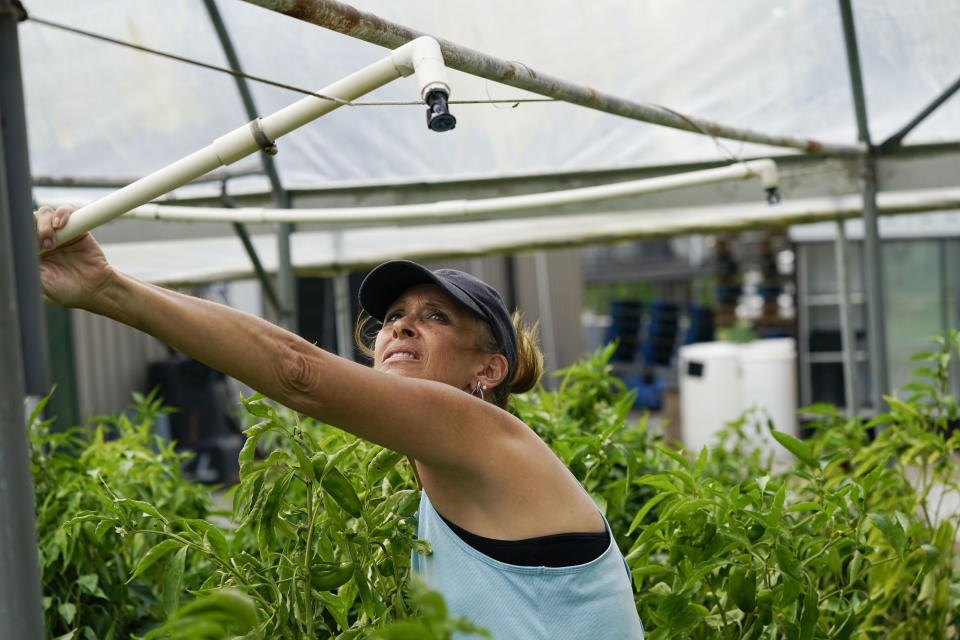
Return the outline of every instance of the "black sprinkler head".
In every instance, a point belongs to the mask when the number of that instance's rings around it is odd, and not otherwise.
[[[438,89],[433,89],[427,95],[426,100],[428,107],[426,114],[428,128],[437,132],[443,132],[448,131],[454,128],[456,124],[456,118],[449,112],[448,101],[448,95],[445,91]]]
[[[781,202],[781,197],[778,189],[775,185],[774,187],[766,187],[765,190],[767,196],[767,200],[770,205],[774,205]]]

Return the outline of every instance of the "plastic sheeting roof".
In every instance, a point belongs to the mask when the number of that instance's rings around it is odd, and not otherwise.
[[[623,98],[660,104],[683,113],[766,132],[851,144],[857,137],[838,3],[756,0],[720,3],[692,0],[601,3],[579,0],[540,2],[442,0],[371,0],[352,4],[402,24]],[[373,106],[342,108],[281,140],[276,162],[285,188],[365,182],[594,169],[716,159],[726,155],[712,139],[561,103],[455,105],[457,129],[438,135],[426,130],[423,106]],[[33,175],[80,178],[135,178],[177,159],[247,121],[232,77],[51,28],[28,20],[19,29]],[[896,131],[956,78],[960,56],[960,2],[873,0],[853,2],[871,134],[876,143]],[[385,49],[235,0],[217,2],[246,72],[313,91],[387,54]],[[224,54],[201,0],[102,0],[93,4],[61,0],[23,0],[27,11],[34,16],[226,67]],[[960,99],[946,102],[906,139],[910,143],[955,140],[960,129]],[[519,90],[452,71],[453,99],[492,99],[534,97]],[[302,97],[287,90],[251,83],[259,113],[267,114]],[[406,78],[369,95],[368,100],[415,100],[413,81]],[[722,141],[735,154],[771,153],[754,145]],[[259,161],[250,157],[233,168],[259,170]]]

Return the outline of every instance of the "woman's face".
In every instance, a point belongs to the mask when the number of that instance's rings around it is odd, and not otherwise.
[[[436,285],[426,284],[408,289],[389,307],[384,317],[384,323],[376,338],[374,353],[375,369],[384,372],[409,377],[433,380],[453,385],[466,391],[472,391],[489,355],[477,348],[478,318]]]

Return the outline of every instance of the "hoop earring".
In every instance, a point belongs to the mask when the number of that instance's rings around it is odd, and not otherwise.
[[[482,384],[478,379],[476,386],[471,394],[481,399],[485,401],[483,391],[487,390],[487,386]]]

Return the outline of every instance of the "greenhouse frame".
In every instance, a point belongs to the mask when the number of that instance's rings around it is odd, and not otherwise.
[[[949,24],[960,24],[960,4],[951,1],[918,8],[891,0],[811,4],[749,0],[721,10],[696,0],[673,3],[637,2],[626,8],[574,0],[558,3],[420,3],[253,0],[181,0],[75,6],[65,0],[0,0],[0,106],[3,138],[0,179],[0,369],[4,382],[0,404],[0,616],[13,638],[43,636],[23,400],[47,396],[53,378],[75,365],[47,336],[96,335],[95,321],[45,312],[39,284],[31,210],[42,203],[89,205],[232,130],[286,106],[322,84],[347,75],[423,35],[435,37],[450,75],[450,111],[458,118],[455,131],[436,134],[423,125],[423,103],[408,79],[329,107],[336,112],[276,141],[277,156],[259,152],[152,198],[96,231],[112,264],[144,280],[177,288],[254,279],[268,317],[296,330],[298,277],[333,278],[338,352],[351,354],[351,275],[392,257],[462,264],[523,299],[541,322],[547,364],[557,368],[579,350],[579,295],[566,292],[581,267],[576,248],[761,229],[789,229],[798,242],[820,242],[833,251],[847,400],[859,394],[853,380],[869,378],[869,402],[878,408],[889,377],[881,216],[897,216],[907,238],[960,238],[960,191],[956,179],[960,161],[959,44]],[[859,240],[869,371],[858,375],[848,236]],[[768,184],[757,163],[772,161],[777,176]],[[940,303],[950,305],[952,280],[944,275]],[[955,264],[954,246],[943,244],[943,265]],[[126,377],[116,359],[96,365]],[[72,374],[72,393],[87,382]]]

